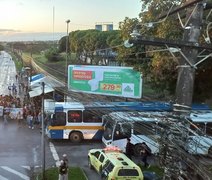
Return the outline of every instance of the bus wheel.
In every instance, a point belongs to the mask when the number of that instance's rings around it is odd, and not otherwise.
[[[70,138],[71,142],[78,143],[82,141],[82,134],[79,132],[73,132],[70,134]]]
[[[139,155],[140,157],[140,152],[142,149],[142,145],[140,144],[136,144],[134,148],[134,156],[138,157]]]
[[[212,145],[208,150],[208,156],[212,158]]]

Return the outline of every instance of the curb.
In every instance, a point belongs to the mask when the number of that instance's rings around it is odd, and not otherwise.
[[[83,169],[81,168],[80,168],[82,171],[86,179],[87,180],[88,180],[88,178]]]

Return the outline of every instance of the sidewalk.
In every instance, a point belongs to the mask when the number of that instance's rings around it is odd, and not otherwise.
[[[20,98],[22,107],[24,106],[24,104],[29,102],[28,93],[28,88],[26,88],[28,85],[27,79],[22,75],[22,76],[19,76],[16,84],[17,86],[17,97],[18,97]]]

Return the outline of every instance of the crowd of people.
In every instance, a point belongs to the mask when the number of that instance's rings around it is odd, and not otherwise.
[[[0,95],[0,106],[3,106],[5,109],[6,107],[13,108],[20,108],[22,107],[21,102],[21,101],[20,97],[18,97],[10,95]]]
[[[25,124],[28,125],[29,128],[34,129],[35,126],[39,127],[41,120],[41,98],[39,97],[34,98],[36,99],[30,99],[28,95],[28,88],[25,87],[25,80],[22,75],[17,74],[15,77],[16,81],[12,86],[8,86],[9,95],[0,95],[0,105],[2,110],[2,114],[4,125],[8,124],[8,120],[13,120],[17,122],[18,126],[21,127]],[[19,83],[19,88],[17,91],[17,86]],[[18,96],[17,94],[18,91]]]

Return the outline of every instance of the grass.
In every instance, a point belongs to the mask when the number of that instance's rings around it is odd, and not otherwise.
[[[81,168],[77,167],[71,167],[69,168],[68,179],[71,180],[86,180],[86,178]],[[58,172],[58,168],[56,167],[48,169],[45,172],[45,180],[58,180],[59,175]],[[42,174],[40,173],[41,174],[36,174],[35,177],[32,177],[36,180],[42,180]]]
[[[151,172],[155,172],[159,177],[163,177],[164,172],[163,168],[158,167],[160,166],[152,165],[148,168],[147,168],[140,164],[137,165],[141,168],[142,172],[147,171]]]
[[[13,58],[16,68],[17,71],[21,71],[23,66],[23,64],[22,60],[17,58],[14,54],[14,53],[11,52],[12,60]]]

